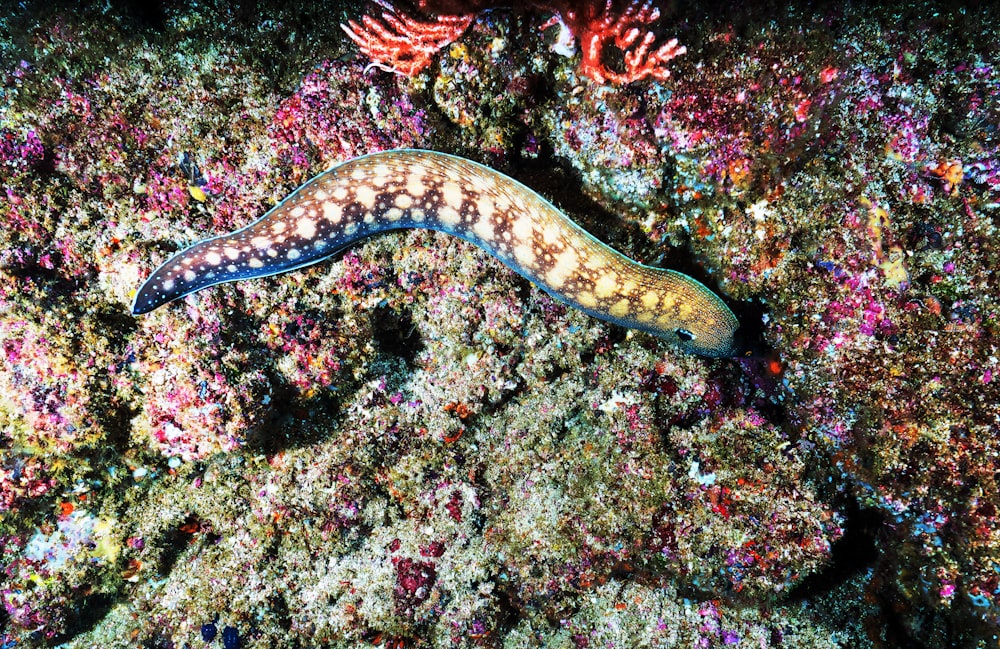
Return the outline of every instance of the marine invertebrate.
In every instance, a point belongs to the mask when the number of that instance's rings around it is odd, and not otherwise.
[[[352,20],[341,27],[362,52],[373,61],[373,65],[394,71],[405,76],[412,76],[427,67],[440,49],[457,39],[471,23],[474,14],[439,15],[425,20],[419,20],[397,10],[387,0],[375,0],[384,10],[380,21],[364,14],[361,25]]]
[[[580,40],[581,50],[580,72],[599,83],[607,81],[616,84],[627,84],[647,77],[662,80],[670,76],[670,72],[666,65],[670,60],[685,53],[687,49],[674,38],[654,48],[657,39],[655,33],[647,28],[659,19],[661,13],[649,0],[639,3],[634,0],[627,2],[623,8],[616,7],[614,0],[605,0],[603,7],[596,2],[574,3],[551,3],[565,6],[553,8],[559,21]],[[610,43],[623,52],[623,62],[621,71],[612,70],[604,62],[604,55]]]
[[[132,314],[144,314],[167,302],[212,285],[235,280],[267,276],[307,266],[339,252],[361,239],[386,230],[417,227],[444,231],[478,245],[558,299],[601,319],[659,335],[691,352],[713,357],[732,355],[738,321],[723,301],[699,282],[676,271],[656,269],[636,263],[595,239],[531,189],[500,173],[467,159],[429,151],[397,150],[355,158],[314,178],[253,224],[235,232],[199,242],[174,256],[153,273],[136,294]]]
[[[531,9],[550,11],[554,14],[541,28],[559,25],[561,31],[554,50],[567,55],[573,55],[572,41],[574,36],[579,40],[582,52],[579,72],[599,83],[625,84],[649,77],[662,80],[671,75],[666,63],[687,51],[675,38],[657,46],[657,36],[649,27],[660,19],[660,11],[649,1],[590,0],[586,2],[550,1],[533,0],[514,4]],[[457,4],[446,1],[420,0],[419,9],[434,16],[423,21],[412,17],[386,0],[375,0],[384,10],[379,20],[365,14],[360,25],[352,20],[340,27],[376,65],[410,77],[428,66],[438,51],[461,36],[475,17],[475,13],[460,13]],[[610,44],[616,46],[623,54],[621,70],[612,69],[605,62],[605,54]],[[467,10],[479,11],[489,6],[489,2],[475,2],[460,6]]]

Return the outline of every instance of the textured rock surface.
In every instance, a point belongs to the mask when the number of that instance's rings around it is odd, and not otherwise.
[[[242,646],[612,647],[811,647],[994,646],[1000,626],[998,279],[1000,188],[997,15],[920,4],[891,10],[753,8],[744,15],[691,6],[663,13],[663,33],[686,47],[664,81],[597,85],[554,42],[543,11],[486,11],[424,71],[412,79],[369,68],[338,27],[360,7],[230,9],[227,3],[47,9],[30,4],[0,17],[0,508],[0,644],[127,647]],[[445,235],[416,231],[380,236],[326,264],[275,278],[212,288],[135,320],[127,314],[132,292],[156,265],[184,244],[252,221],[312,174],[355,154],[399,146],[427,147],[474,157],[542,191],[597,236],[637,259],[694,273],[730,297],[770,351],[758,359],[706,361],[567,309],[478,249]]]

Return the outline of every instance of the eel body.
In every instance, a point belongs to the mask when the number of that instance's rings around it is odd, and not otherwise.
[[[738,320],[722,300],[701,283],[681,273],[638,264],[597,240],[536,192],[508,176],[464,158],[425,150],[394,150],[359,157],[340,164],[310,180],[253,224],[231,233],[201,241],[177,253],[156,270],[136,293],[131,313],[144,314],[172,300],[216,284],[286,272],[318,262],[375,233],[404,228],[425,228],[447,232],[477,245],[560,300],[598,318],[665,338],[687,351],[709,357],[732,356]]]

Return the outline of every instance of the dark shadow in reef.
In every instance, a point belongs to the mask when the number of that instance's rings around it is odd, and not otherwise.
[[[31,16],[42,16],[70,11],[101,13],[105,15],[111,15],[139,29],[163,30],[166,26],[167,10],[168,3],[155,0],[104,0],[100,2],[72,2],[65,0],[47,1],[36,0],[19,3],[25,14]]]
[[[874,566],[879,556],[876,541],[879,530],[884,524],[884,516],[873,510],[862,510],[856,501],[850,499],[845,503],[846,517],[844,535],[831,546],[831,559],[824,569],[805,578],[790,591],[787,597],[788,602],[797,602],[829,593],[845,582]]]
[[[767,312],[767,307],[760,301],[737,302],[723,298],[741,324],[735,335],[735,349],[734,356],[738,358],[744,358],[770,360],[778,360],[776,352],[764,339],[764,317]]]
[[[353,387],[344,394],[336,393],[333,388],[319,391],[306,399],[297,388],[283,382],[282,378],[275,373],[270,373],[271,387],[270,397],[272,404],[267,419],[247,434],[246,441],[247,448],[272,457],[285,450],[310,447],[329,437],[339,416],[342,400],[353,391]]]
[[[812,607],[833,620],[846,613],[838,610],[827,610],[822,598],[835,592],[853,579],[868,571],[879,571],[880,564],[879,538],[884,535],[886,519],[880,512],[870,509],[862,509],[856,500],[849,499],[842,503],[846,516],[843,536],[832,545],[831,559],[822,570],[806,577],[790,591],[785,599],[787,603],[798,603],[809,601]],[[879,618],[871,621],[885,634],[890,646],[906,649],[922,649],[926,646],[909,632],[895,608],[889,593],[875,593]],[[868,607],[864,602],[859,601],[849,612],[855,613]],[[855,620],[842,620],[845,624]]]
[[[409,310],[395,309],[384,306],[377,306],[372,311],[371,317],[378,325],[373,328],[373,336],[378,348],[378,353],[390,359],[397,360],[407,367],[411,367],[424,346],[423,342]]]
[[[82,634],[93,630],[105,618],[116,602],[114,597],[107,593],[93,593],[82,598],[75,606],[67,607],[65,631],[47,640],[45,644],[51,647],[59,646]],[[36,632],[30,636],[36,640],[40,640],[41,632]],[[35,634],[39,635],[36,639]]]
[[[405,391],[404,385],[424,344],[409,308],[392,308],[380,305],[369,310],[367,316],[372,322],[372,338],[375,345],[375,353],[365,361],[363,374],[357,380],[349,378],[328,388],[319,390],[307,397],[275,373],[270,373],[272,406],[268,421],[247,436],[248,445],[256,448],[269,455],[288,449],[308,447],[326,439],[340,414],[341,406],[363,382],[381,378],[385,380],[385,389],[379,393],[386,397],[396,392]],[[344,252],[332,257],[327,263],[338,263]],[[325,313],[326,318],[337,318],[338,313]],[[325,315],[317,312],[313,317],[320,318]]]

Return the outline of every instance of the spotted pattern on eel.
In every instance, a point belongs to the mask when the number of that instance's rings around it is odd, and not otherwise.
[[[136,294],[131,313],[144,314],[172,300],[216,284],[286,272],[318,262],[375,233],[404,228],[425,228],[449,233],[477,245],[561,301],[598,318],[666,338],[686,351],[710,357],[732,356],[738,320],[722,300],[699,282],[679,272],[649,267],[633,261],[594,238],[544,198],[516,180],[480,164],[456,156],[424,150],[394,150],[359,157],[340,164],[307,182],[256,222],[237,231],[199,242],[171,257],[151,275]]]

